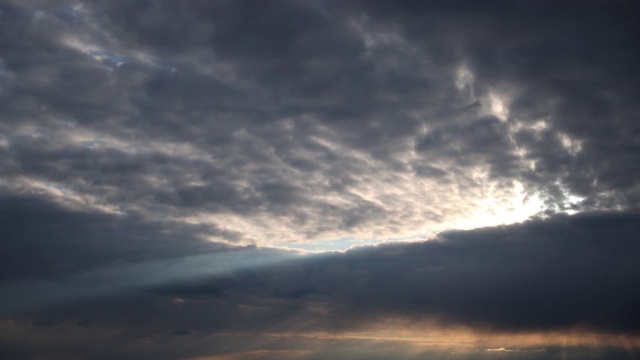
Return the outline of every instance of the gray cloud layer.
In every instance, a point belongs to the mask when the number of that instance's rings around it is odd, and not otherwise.
[[[244,358],[403,357],[448,357],[451,353],[394,353],[397,343],[386,339],[365,353],[352,353],[362,339],[353,337],[332,354],[326,338],[267,341],[264,333],[355,331],[387,319],[436,320],[443,326],[469,326],[497,331],[554,331],[578,326],[619,334],[638,335],[638,228],[640,162],[639,47],[638,4],[632,1],[427,1],[54,1],[33,0],[0,3],[0,329],[2,358],[93,357],[99,348],[106,358],[187,358],[215,353]],[[435,241],[359,248],[344,253],[298,258],[294,252],[275,249],[283,246],[319,250],[397,239],[425,239],[433,235]],[[562,358],[562,350],[548,346],[545,354],[532,351],[520,356]],[[87,346],[69,352],[79,330],[87,331]],[[502,227],[475,228],[521,221],[537,213],[536,221]],[[144,350],[129,340],[133,338],[157,342]],[[28,346],[26,338],[37,339],[39,346]],[[611,349],[606,358],[625,356]]]
[[[544,330],[582,326],[611,331],[638,331],[640,323],[637,305],[640,300],[640,292],[635,285],[639,272],[637,260],[640,248],[634,236],[638,231],[638,214],[590,214],[543,221],[537,220],[514,226],[444,233],[440,239],[420,243],[371,247],[266,267],[241,270],[229,278],[225,277],[196,286],[173,290],[174,296],[189,298],[242,295],[252,299],[277,298],[326,303],[330,321],[349,323],[396,314],[409,317],[434,316],[442,321],[513,330]],[[160,293],[173,293],[168,287]]]
[[[474,217],[473,211],[487,212],[481,203],[492,191],[501,207],[518,194],[513,185],[523,184],[527,195],[540,197],[548,210],[637,208],[637,106],[632,97],[637,91],[634,4],[622,1],[607,5],[591,2],[578,6],[546,2],[534,5],[521,2],[483,6],[465,2],[444,3],[326,2],[212,2],[116,1],[105,3],[8,3],[2,7],[1,105],[0,143],[3,193],[43,192],[71,205],[124,213],[133,210],[151,217],[205,223],[239,234],[233,237],[210,234],[219,241],[272,244],[346,237],[377,238],[404,236]]]
[[[55,303],[14,313],[3,323],[2,332],[39,333],[42,350],[50,349],[57,358],[67,354],[89,354],[101,350],[107,359],[115,353],[93,343],[100,337],[117,348],[125,348],[132,358],[152,357],[164,351],[164,346],[159,344],[142,352],[135,350],[135,342],[145,338],[152,342],[178,335],[190,338],[199,347],[190,350],[189,341],[172,343],[175,358],[205,354],[235,353],[279,345],[281,350],[304,349],[315,354],[327,339],[318,334],[343,334],[347,340],[350,332],[372,329],[393,319],[408,328],[433,321],[443,328],[461,325],[483,330],[487,334],[506,331],[516,333],[566,331],[573,329],[602,332],[607,337],[638,334],[640,326],[638,279],[640,249],[635,237],[640,223],[638,213],[603,214],[595,213],[534,220],[517,225],[443,233],[439,239],[420,243],[382,245],[304,258],[288,258],[247,248],[241,253],[216,252],[200,259],[179,255],[172,261],[144,260],[142,264],[118,264],[119,271],[86,271],[79,276],[57,276],[58,289],[33,281],[34,275],[23,281],[33,293],[45,294],[48,290],[74,292],[79,296],[57,298]],[[68,340],[56,339],[52,332],[70,334],[81,330],[91,346],[75,350]],[[5,304],[25,294],[23,288],[15,286],[4,291]],[[543,354],[532,352],[532,358],[555,358],[560,355],[550,344]],[[24,341],[16,334],[5,347],[19,351]],[[580,358],[582,349],[577,345],[566,350],[574,358]],[[341,342],[346,357],[355,345]],[[94,285],[107,284],[101,293],[94,294]],[[605,359],[607,345],[594,352]],[[401,347],[393,355],[411,358]],[[307,335],[309,343],[286,334]],[[162,272],[159,282],[154,282],[153,272]],[[263,358],[278,358],[278,354],[263,354]],[[205,346],[202,341],[228,345]],[[533,352],[536,346],[517,348]],[[121,286],[124,277],[130,286]],[[637,355],[637,346],[628,350]],[[423,330],[425,340],[432,336]],[[83,292],[95,296],[80,297]],[[362,338],[364,342],[377,340]]]

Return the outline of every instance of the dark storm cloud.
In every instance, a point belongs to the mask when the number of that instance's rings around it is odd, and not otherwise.
[[[197,254],[201,252],[221,251],[230,248],[224,245],[204,242],[201,238],[210,233],[223,231],[205,226],[187,226],[182,223],[155,221],[136,214],[120,215],[109,215],[96,212],[72,211],[31,196],[3,197],[0,202],[0,235],[3,239],[0,266],[0,275],[4,281],[31,278],[54,278],[95,267],[99,267],[118,262],[127,263]],[[232,239],[234,234],[228,234]]]
[[[131,212],[124,214],[108,214],[84,209],[72,210],[58,204],[42,200],[38,197],[25,195],[18,197],[2,197],[0,203],[0,263],[1,302],[0,311],[2,316],[49,306],[54,303],[71,301],[77,299],[104,296],[150,285],[181,279],[193,279],[246,266],[253,266],[292,254],[280,251],[226,245],[207,241],[212,236],[228,239],[231,243],[236,242],[242,235],[228,230],[200,224],[188,224],[178,221],[161,221],[147,218],[142,214]]]
[[[415,244],[385,245],[355,249],[342,254],[328,255],[266,267],[240,270],[231,278],[224,278],[192,287],[175,288],[174,295],[188,299],[210,296],[232,299],[237,294],[258,300],[272,298],[303,303],[321,303],[327,310],[327,318],[318,315],[320,326],[348,326],[353,322],[378,321],[386,316],[406,316],[414,319],[434,317],[443,322],[513,330],[551,330],[578,326],[619,332],[640,330],[640,315],[637,310],[640,294],[635,285],[640,270],[636,261],[640,253],[637,237],[640,222],[637,213],[601,214],[596,213],[530,221],[524,224],[475,230],[442,233],[439,239]],[[167,287],[159,293],[171,293]]]
[[[176,358],[260,349],[304,349],[319,356],[324,334],[334,334],[345,337],[337,346],[345,346],[346,355],[354,348],[347,341],[350,331],[375,328],[389,319],[398,319],[407,327],[435,319],[441,327],[463,325],[488,331],[549,332],[573,329],[594,330],[615,335],[637,334],[640,329],[640,293],[637,289],[640,246],[636,240],[640,222],[638,213],[593,213],[533,220],[523,224],[445,233],[435,240],[420,243],[390,244],[354,249],[350,251],[247,267],[231,268],[206,279],[185,278],[169,284],[122,289],[121,295],[85,300],[74,299],[15,316],[13,323],[4,325],[6,331],[29,332],[33,326],[45,338],[55,339],[51,331],[65,333],[82,326],[89,335],[87,348],[72,350],[62,337],[57,345],[42,340],[41,345],[58,354],[80,354],[102,348],[92,339],[100,338],[143,359],[168,346]],[[551,343],[542,355],[537,347],[519,347],[520,355],[555,359],[558,351]],[[130,338],[158,341],[156,348],[136,349]],[[565,349],[574,359],[584,350],[576,345]],[[411,356],[398,349],[390,352],[404,358]],[[184,334],[185,344],[168,338]],[[595,353],[600,356],[607,352],[607,346],[603,345]],[[99,335],[121,329],[118,336]],[[171,271],[179,271],[188,264],[184,263]],[[360,342],[381,340],[361,338]],[[103,350],[106,358],[113,350]],[[264,336],[275,336],[268,343]],[[296,334],[308,337],[295,340]],[[395,340],[388,339],[391,349]],[[8,349],[21,349],[17,344]]]

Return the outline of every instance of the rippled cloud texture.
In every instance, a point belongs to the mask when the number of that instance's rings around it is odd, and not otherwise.
[[[640,70],[640,7],[633,1],[85,1],[33,1],[0,3],[0,357],[8,359],[225,359],[430,358],[631,359],[640,356],[640,127]]]

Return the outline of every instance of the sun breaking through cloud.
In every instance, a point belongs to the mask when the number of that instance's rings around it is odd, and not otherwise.
[[[628,0],[569,2],[547,1],[331,1],[168,1],[164,0],[70,1],[7,1],[0,6],[0,359],[132,358],[207,359],[443,358],[618,359],[638,357],[638,212],[640,208],[640,128],[638,102],[638,3]]]

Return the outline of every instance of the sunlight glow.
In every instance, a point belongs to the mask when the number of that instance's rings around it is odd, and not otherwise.
[[[389,242],[411,242],[428,240],[440,232],[455,229],[465,230],[482,227],[513,224],[524,221],[544,210],[545,206],[539,195],[535,193],[529,193],[521,182],[514,181],[512,187],[507,189],[499,187],[494,184],[489,186],[485,197],[477,199],[470,198],[467,211],[460,213],[446,221],[438,222],[429,222],[418,231],[406,231],[395,236],[379,237],[355,237],[327,238],[296,243],[284,243],[272,244],[275,246],[312,252],[339,251],[361,246]]]
[[[489,332],[462,326],[441,326],[436,323],[428,322],[421,324],[393,321],[384,321],[367,329],[336,332],[296,332],[249,334],[251,333],[218,333],[213,335],[217,337],[241,338],[257,336],[272,341],[278,339],[287,340],[291,342],[308,341],[314,341],[320,344],[329,341],[335,344],[348,344],[353,341],[372,343],[396,343],[407,351],[431,351],[439,349],[461,353],[484,352],[513,353],[536,352],[544,352],[551,347],[577,347],[584,346],[594,348],[613,348],[636,349],[640,348],[640,337],[629,335],[618,335],[578,329],[555,330],[544,332]]]
[[[582,149],[582,142],[579,140],[572,138],[568,135],[561,132],[558,136],[562,146],[566,149],[567,152],[573,156],[576,156]]]
[[[502,121],[507,121],[509,114],[509,110],[505,103],[505,99],[502,97],[492,92],[489,94],[490,106],[490,113],[495,116]]]
[[[521,182],[514,181],[513,189],[501,191],[492,188],[485,198],[480,200],[477,206],[472,209],[467,215],[444,226],[445,228],[462,229],[472,229],[472,228],[511,224],[523,221],[543,210],[544,206],[543,202],[537,194],[528,194]]]

